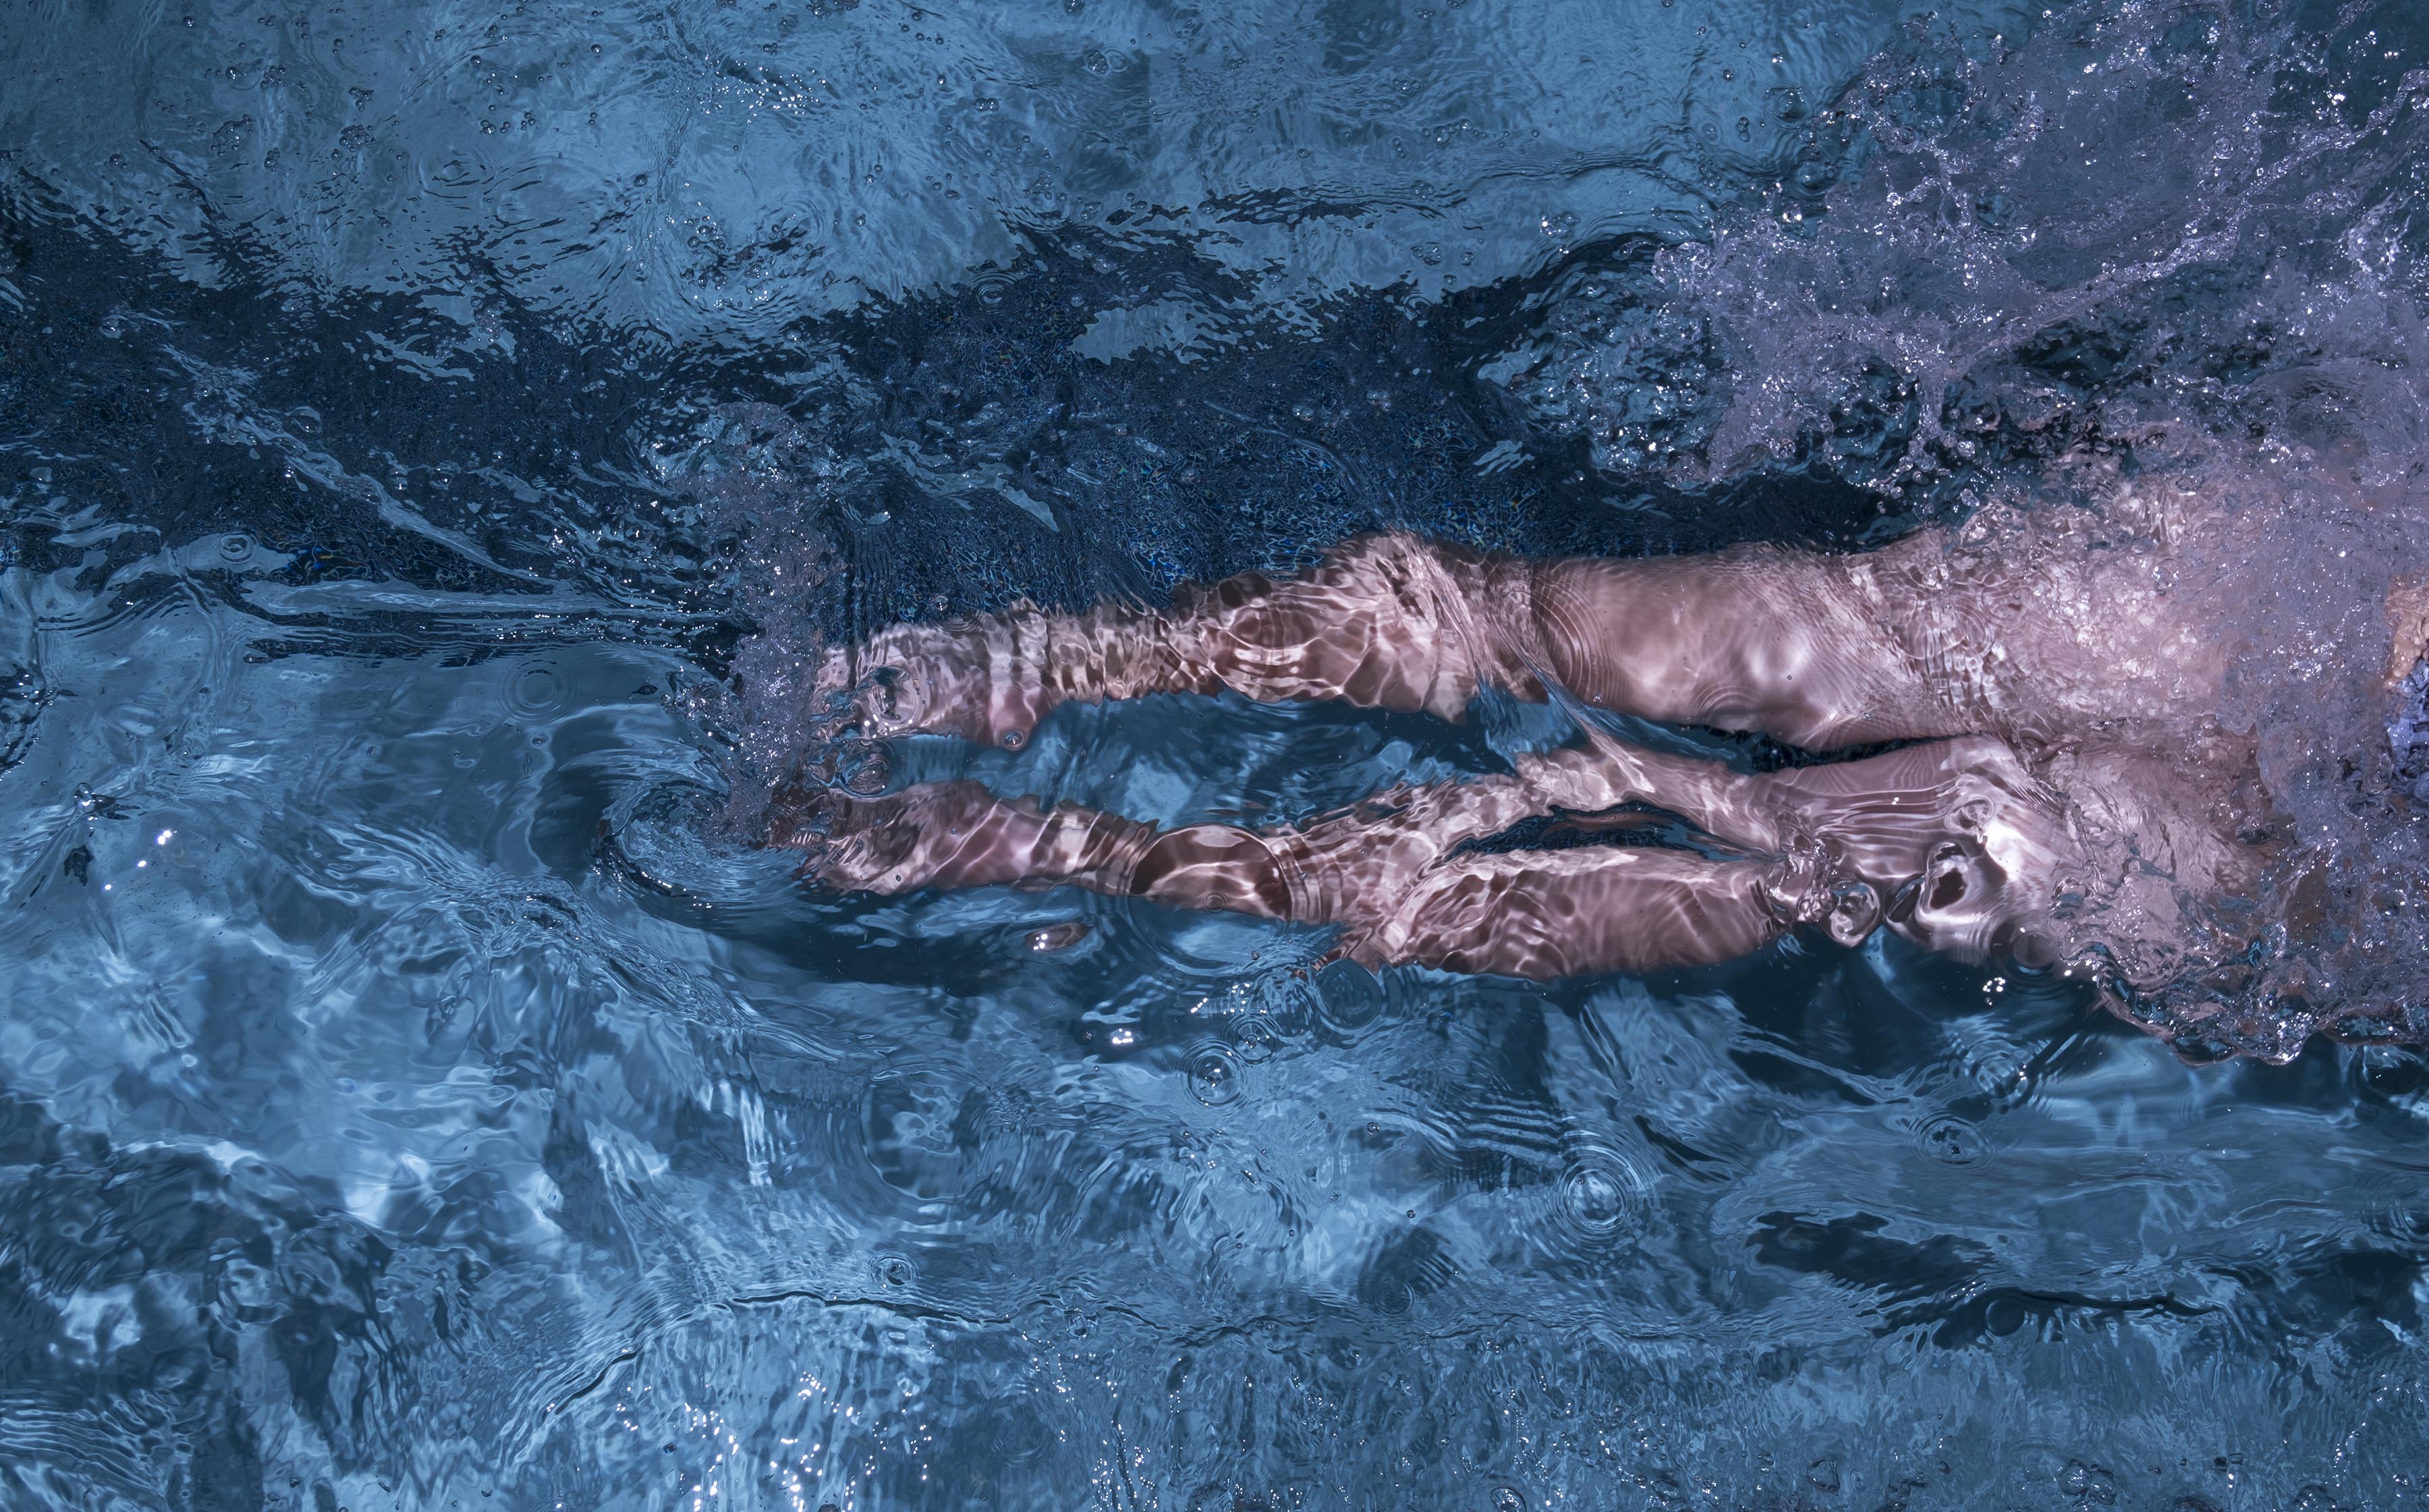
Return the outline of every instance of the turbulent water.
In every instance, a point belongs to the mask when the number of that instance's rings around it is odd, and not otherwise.
[[[1873,0],[1185,5],[166,6],[22,2],[0,38],[0,1502],[74,1508],[2393,1508],[2429,1502],[2429,1069],[2410,1048],[2306,1043],[2302,995],[2418,991],[2419,840],[2393,801],[2367,644],[2384,586],[2423,553],[2429,20],[2404,3],[1897,7]],[[1519,551],[1671,552],[1755,538],[1853,547],[2000,501],[2088,503],[2141,476],[2211,493],[2252,525],[2227,723],[2255,734],[2322,924],[2264,942],[2278,1032],[2219,1046],[2272,1055],[2197,1067],[2050,977],[1804,941],[1724,969],[1545,985],[1324,965],[1320,933],[1057,892],[824,897],[752,843],[756,805],[800,739],[793,713],[754,697],[806,649],[907,616],[1164,593],[1384,524]],[[1300,815],[1562,738],[1557,714],[1495,702],[1460,727],[1339,710],[1163,698],[1058,713],[1017,755],[915,741],[901,764],[1162,820]]]

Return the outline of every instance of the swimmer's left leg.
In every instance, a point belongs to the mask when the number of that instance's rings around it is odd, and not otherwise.
[[[804,691],[812,715],[876,738],[924,730],[1016,748],[1050,708],[1065,702],[1115,700],[1155,692],[1233,693],[1257,700],[1341,698],[1362,706],[1458,718],[1480,687],[1494,684],[1537,699],[1544,694],[1528,668],[1530,626],[1526,608],[1532,564],[1394,534],[1357,536],[1333,548],[1308,572],[1278,578],[1253,572],[1178,592],[1169,611],[1103,604],[1076,615],[1028,606],[960,620],[889,626],[860,645],[823,651]]]
[[[1960,734],[1972,727],[1936,666],[1949,655],[1900,630],[1937,591],[1929,567],[1937,537],[1866,555],[1837,556],[1751,545],[1707,556],[1530,562],[1388,533],[1344,541],[1310,571],[1282,579],[1251,572],[1178,594],[1168,612],[1102,605],[1074,616],[1024,607],[951,623],[895,625],[860,645],[824,651],[801,692],[815,717],[874,738],[923,730],[1017,747],[1052,706],[1166,692],[1233,693],[1255,700],[1322,699],[1457,719],[1485,686],[1538,700],[1555,683],[1595,707],[1654,720],[1755,731],[1812,749]]]

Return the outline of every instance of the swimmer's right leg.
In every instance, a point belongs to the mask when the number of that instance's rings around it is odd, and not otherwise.
[[[1756,547],[1699,557],[1525,561],[1384,534],[1345,542],[1307,574],[1280,580],[1252,572],[1180,595],[1169,612],[1103,606],[1074,616],[1028,608],[946,624],[900,626],[824,657],[810,694],[869,736],[927,730],[1016,747],[1053,705],[1168,692],[1234,692],[1258,700],[1327,699],[1456,719],[1484,685],[1539,700],[1552,682],[1596,707],[1656,720],[1755,731],[1812,749],[1962,733],[1967,725],[1880,620],[1873,600],[1886,590],[1852,558]]]
[[[1389,791],[1348,810],[1300,825],[1260,831],[1211,823],[1170,830],[1072,806],[1001,799],[967,781],[928,784],[868,799],[826,787],[780,799],[771,842],[806,850],[805,874],[834,890],[897,895],[932,887],[1071,884],[1174,906],[1344,927],[1343,953],[1372,965],[1414,961],[1536,977],[1701,963],[1745,953],[1799,922],[1823,924],[1851,943],[1878,917],[1871,890],[1844,888],[1825,854],[1808,843],[1741,861],[1644,847],[1500,855],[1475,853],[1468,846],[1533,815],[1606,814],[1605,825],[1655,807],[1765,849],[1783,841],[1769,779],[1744,777],[1722,765],[1604,742],[1519,760],[1511,773]]]
[[[1796,900],[1782,889],[1793,868],[1758,862],[1719,862],[1683,852],[1640,847],[1525,854],[1433,856],[1439,833],[1413,850],[1390,845],[1391,824],[1349,817],[1372,843],[1327,846],[1306,834],[1201,825],[1168,830],[1066,806],[1049,810],[996,799],[975,784],[953,781],[875,799],[842,799],[825,826],[780,830],[777,840],[813,852],[807,869],[826,887],[894,895],[934,886],[1067,883],[1173,906],[1346,927],[1338,953],[1371,966],[1408,963],[1544,978],[1615,970],[1648,970],[1721,961],[1759,949],[1797,923]]]
[[[2061,812],[2009,748],[1984,736],[1923,744],[1854,762],[1749,777],[1714,763],[1647,751],[1597,736],[1582,747],[1518,757],[1511,773],[1391,790],[1350,809],[1300,825],[1262,830],[1201,824],[1170,830],[1082,808],[1002,800],[972,781],[929,784],[869,799],[827,787],[779,797],[771,842],[807,850],[806,872],[831,888],[897,895],[929,887],[1071,884],[1166,904],[1345,927],[1344,953],[1374,964],[1413,961],[1530,976],[1696,963],[1752,949],[1794,923],[1815,923],[1850,945],[1884,921],[1925,946],[1974,958],[2039,950],[2058,873],[2082,862]],[[1492,853],[1476,846],[1530,817],[1568,814],[1588,826],[1626,825],[1654,810],[1682,817],[1715,843],[1721,855],[1637,847]]]
[[[1005,800],[967,780],[931,783],[875,797],[812,783],[777,794],[768,843],[807,851],[806,873],[832,887],[898,894],[927,887],[1069,883],[1184,906],[1226,908],[1318,923],[1380,918],[1422,873],[1460,849],[1531,817],[1657,808],[1735,843],[1768,851],[1780,844],[1766,779],[1747,778],[1721,764],[1647,750],[1598,736],[1583,746],[1516,756],[1511,772],[1388,790],[1341,812],[1298,825],[1261,830],[1203,824],[1165,831],[1146,823],[1066,804],[1045,809],[1029,799]]]

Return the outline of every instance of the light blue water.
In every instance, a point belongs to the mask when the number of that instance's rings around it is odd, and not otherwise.
[[[2422,25],[2411,8],[1802,4],[1141,5],[143,6],[22,4],[0,22],[0,1501],[12,1507],[377,1508],[2389,1508],[2419,1504],[2429,1470],[2429,1074],[2410,1049],[2313,1046],[2291,1063],[2190,1066],[2054,983],[1870,948],[1791,947],[1711,972],[1546,985],[1314,966],[1321,935],[1055,892],[825,899],[749,844],[752,801],[789,748],[756,675],[819,639],[1026,596],[1070,604],[1294,559],[1378,522],[1524,551],[1664,551],[1756,537],[1845,543],[2112,465],[2407,493],[2420,468]],[[1156,818],[1308,812],[1561,737],[1543,712],[1495,705],[1467,725],[1177,698],[1060,713],[1017,757],[923,743],[909,763]]]

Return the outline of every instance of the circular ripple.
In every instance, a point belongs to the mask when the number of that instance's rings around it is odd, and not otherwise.
[[[1580,1153],[1562,1174],[1560,1215],[1565,1226],[1579,1237],[1595,1243],[1608,1242],[1642,1230],[1654,1204],[1654,1181],[1639,1163],[1619,1151],[1597,1149]]]
[[[1234,1029],[1235,1052],[1239,1060],[1249,1064],[1261,1063],[1270,1059],[1281,1046],[1281,1037],[1272,1022],[1262,1014],[1253,1014],[1239,1021]]]
[[[1356,964],[1338,963],[1326,967],[1315,978],[1317,1011],[1327,1029],[1345,1038],[1355,1035],[1379,1021],[1387,1006],[1385,985],[1376,975]]]
[[[791,871],[791,859],[774,853],[748,851],[727,837],[722,797],[702,786],[677,781],[651,788],[611,807],[603,819],[596,854],[601,863],[629,882],[651,893],[703,908],[733,908],[764,902],[773,882]]]
[[[891,781],[892,766],[885,746],[879,741],[853,738],[836,742],[833,753],[834,785],[860,797],[872,797],[883,793]]]
[[[1224,1107],[1238,1101],[1243,1093],[1242,1069],[1239,1058],[1229,1048],[1218,1045],[1204,1045],[1193,1052],[1190,1060],[1188,1077],[1191,1093],[1198,1100],[1209,1107]]]
[[[511,673],[507,682],[506,696],[509,707],[517,716],[524,718],[539,717],[554,712],[564,697],[563,682],[554,669],[544,665],[528,665]]]
[[[1948,1165],[1963,1167],[1976,1165],[1987,1159],[1990,1154],[1988,1142],[1976,1125],[1950,1113],[1940,1113],[1925,1121],[1916,1128],[1916,1138],[1922,1148],[1935,1159]]]
[[[886,1184],[920,1201],[943,1200],[959,1192],[964,1178],[964,1159],[952,1127],[967,1090],[936,1068],[917,1068],[881,1076],[871,1084],[864,1101],[862,1141],[867,1159]]]
[[[1299,967],[1288,967],[1269,972],[1257,982],[1253,991],[1257,1015],[1273,1032],[1277,1040],[1288,1040],[1306,1033],[1314,1026],[1321,1012],[1321,997],[1308,971]]]
[[[223,559],[232,564],[240,564],[252,559],[256,549],[254,540],[250,535],[240,532],[235,532],[223,536],[219,545],[219,553]]]
[[[2386,1173],[2367,1182],[2360,1206],[2368,1214],[2371,1230],[2416,1254],[2429,1253],[2429,1186],[2417,1172]]]

